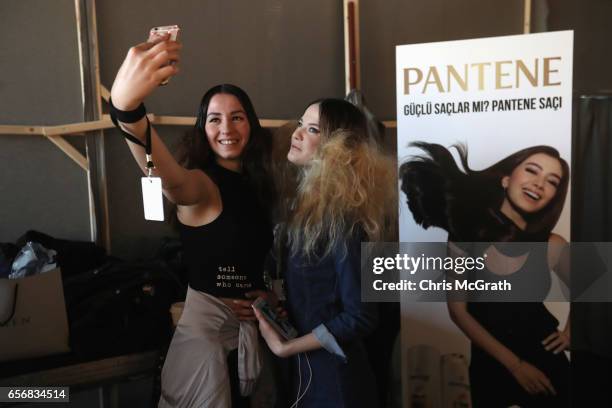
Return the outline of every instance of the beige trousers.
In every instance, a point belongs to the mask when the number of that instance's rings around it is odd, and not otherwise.
[[[240,381],[240,391],[243,396],[251,395],[262,366],[256,325],[252,322],[239,321],[228,307],[218,299],[205,293],[188,288],[184,309],[171,342],[162,373],[162,393],[158,408],[175,407],[186,407],[227,408],[231,407],[231,394],[227,363],[227,354],[238,347],[238,373]]]

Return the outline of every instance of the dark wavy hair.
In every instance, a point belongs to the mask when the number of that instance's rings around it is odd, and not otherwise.
[[[407,197],[407,202],[415,221],[426,229],[431,226],[439,227],[447,231],[453,240],[470,242],[485,241],[514,241],[520,235],[526,234],[534,241],[547,241],[552,230],[557,223],[564,205],[569,182],[569,166],[556,149],[550,146],[541,145],[522,149],[483,170],[475,171],[469,168],[467,148],[460,144],[452,146],[458,153],[463,170],[459,168],[449,149],[441,145],[422,142],[415,142],[410,145],[425,151],[424,155],[416,156],[405,162],[400,167],[401,189]],[[513,223],[505,221],[500,211],[505,195],[501,182],[502,178],[511,174],[513,170],[531,156],[540,152],[558,160],[562,168],[562,176],[555,195],[548,205],[536,213],[523,215],[528,223],[525,231],[521,231]]]
[[[365,98],[360,90],[356,89],[353,89],[346,95],[345,100],[351,103],[362,111],[366,118],[367,123],[368,135],[377,143],[384,146],[385,125],[376,118],[376,117],[371,111],[366,104]]]
[[[328,141],[336,131],[340,130],[351,131],[355,141],[363,141],[367,140],[368,133],[368,124],[366,116],[360,109],[350,102],[341,99],[331,98],[320,98],[306,105],[307,108],[313,105],[319,104],[319,126],[321,134],[323,138],[322,143]]]
[[[230,84],[221,84],[211,88],[203,95],[198,109],[196,123],[192,130],[186,133],[178,149],[177,157],[179,164],[188,169],[200,169],[205,170],[215,163],[215,155],[206,136],[205,126],[209,103],[216,94],[230,94],[237,98],[245,111],[250,128],[250,136],[241,157],[242,161],[242,171],[254,190],[259,196],[261,202],[266,209],[275,200],[274,186],[271,180],[270,158],[271,154],[271,136],[269,131],[261,126],[253,105],[246,92],[237,86]]]

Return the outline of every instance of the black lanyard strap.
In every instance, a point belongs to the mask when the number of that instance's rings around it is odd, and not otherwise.
[[[109,97],[110,116],[113,123],[121,132],[125,138],[132,142],[145,148],[147,164],[146,166],[149,170],[154,168],[151,156],[152,149],[151,136],[151,126],[147,116],[146,118],[146,108],[142,102],[136,109],[129,111],[124,111],[117,109],[112,103],[112,101]],[[146,138],[146,142],[144,143],[140,140],[124,130],[118,123],[120,121],[124,123],[134,123],[142,119],[143,117],[147,120]]]

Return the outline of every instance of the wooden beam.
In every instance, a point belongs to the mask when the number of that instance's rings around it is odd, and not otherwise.
[[[82,168],[86,171],[89,171],[89,167],[87,158],[85,157],[76,149],[60,135],[47,135],[46,137],[54,144],[59,148],[76,163]]]
[[[104,85],[100,84],[99,86],[100,92],[101,97],[108,103],[108,102],[110,98],[110,92]]]
[[[156,115],[152,113],[147,114],[147,115],[151,123],[156,125],[173,126],[171,125],[180,126],[194,126],[196,122],[197,117],[190,117],[166,115]],[[267,128],[274,128],[283,126],[289,120],[277,119],[260,119],[261,126]],[[102,98],[108,103],[110,96],[110,91],[104,85],[100,84],[100,90]],[[103,115],[104,120],[110,120],[110,115]]]
[[[361,89],[360,72],[360,63],[359,8],[359,4],[358,0],[343,0],[344,27],[344,38],[345,60],[345,93],[347,94],[353,89]]]
[[[103,99],[100,80],[99,65],[98,35],[95,0],[74,0],[77,18],[77,26],[79,42],[79,52],[81,63],[81,68],[83,99],[83,108],[84,120],[89,121],[102,120],[102,104]],[[86,155],[90,169],[87,174],[91,240],[105,247],[108,253],[111,254],[105,157],[105,140],[103,132],[101,129],[93,131],[88,131],[85,136]]]
[[[91,131],[107,129],[114,127],[109,115],[103,114],[101,120],[96,121],[82,122],[53,126],[37,126],[15,125],[0,125],[0,134],[13,135],[39,135],[43,136],[68,135],[77,135],[82,136]],[[161,115],[157,115],[150,113],[147,116],[152,124],[168,126],[193,126],[196,121],[196,117],[171,116]],[[271,128],[281,127],[289,121],[282,119],[260,119],[260,123],[262,127]]]
[[[194,126],[196,122],[197,117],[190,117],[162,115],[148,114],[149,121],[154,125],[175,126]],[[260,119],[260,123],[262,127],[269,128],[275,128],[280,127],[287,123],[289,120],[279,119]],[[104,115],[104,119],[108,117],[110,121],[110,119],[108,115]]]
[[[98,385],[105,382],[113,382],[126,377],[154,371],[159,361],[159,351],[151,351],[102,359],[41,370],[37,369],[24,374],[0,379],[0,386],[23,386],[23,384],[36,384],[42,386],[68,386],[76,388],[85,386]]]
[[[524,0],[524,10],[523,29],[523,33],[528,35],[531,31],[531,17],[532,1],[530,0]]]
[[[0,125],[0,134],[13,135],[44,135],[44,127],[40,126],[13,125]]]
[[[102,120],[86,122],[82,122],[70,124],[56,126],[44,127],[44,136],[62,135],[85,132],[90,131],[110,128],[115,127],[110,120],[110,118],[106,119],[103,118]]]
[[[150,123],[157,125],[165,125],[188,126],[193,126],[196,122],[196,117],[169,116],[159,115],[154,115],[150,114],[148,115]]]
[[[260,123],[262,127],[267,128],[277,128],[282,126],[286,124],[290,120],[286,120],[266,119],[260,119]]]

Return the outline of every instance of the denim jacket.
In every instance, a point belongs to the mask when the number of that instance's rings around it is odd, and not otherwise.
[[[285,274],[290,316],[301,335],[312,332],[327,351],[345,361],[349,358],[344,349],[346,345],[362,339],[376,327],[378,319],[377,310],[373,303],[361,303],[361,285],[360,258],[361,242],[356,233],[353,238],[342,243],[323,259],[310,260],[301,255],[293,255],[288,257]]]

